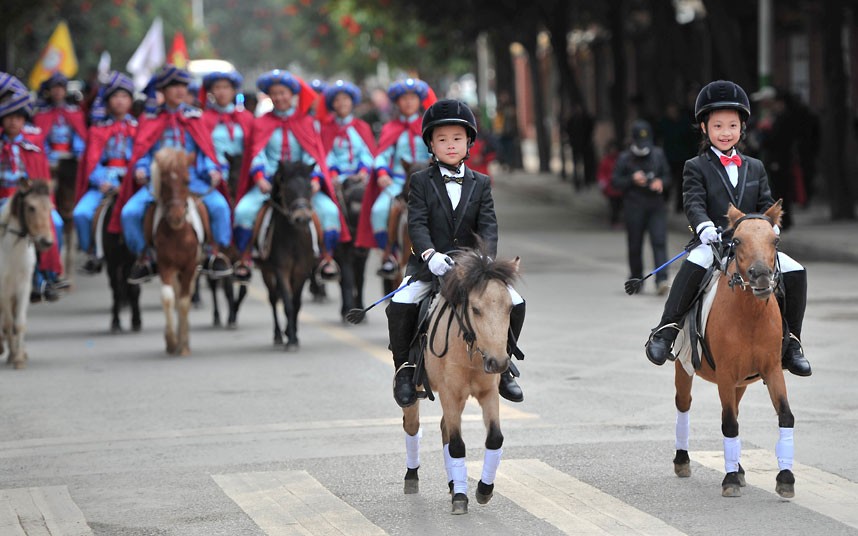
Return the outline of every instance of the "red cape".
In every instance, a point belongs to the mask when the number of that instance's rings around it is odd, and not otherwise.
[[[377,183],[377,176],[373,175],[367,184],[362,202],[357,231],[357,235],[355,243],[356,247],[373,248],[378,247],[373,233],[370,214],[372,207],[381,191]],[[410,135],[417,136],[422,136],[422,118],[419,118],[409,125],[399,120],[394,120],[385,124],[380,135],[376,154],[379,154],[394,144],[405,130],[410,127]]]
[[[141,117],[132,151],[132,156],[128,166],[128,170],[120,187],[118,198],[107,230],[112,233],[121,233],[121,224],[120,213],[126,202],[140,187],[134,178],[134,171],[137,161],[149,152],[149,151],[159,139],[168,125],[168,114],[162,113],[154,117],[145,115]],[[206,132],[202,121],[179,113],[178,118],[179,122],[206,156],[216,163],[217,159],[211,138]],[[225,181],[221,180],[216,189],[229,199]]]
[[[79,163],[76,187],[76,203],[89,190],[89,180],[98,163],[101,159],[103,151],[108,141],[117,131],[121,130],[126,123],[124,121],[120,123],[112,123],[108,125],[94,125],[90,127],[86,141],[86,149]],[[127,124],[127,135],[135,137],[137,132],[138,126],[133,124]]]
[[[326,164],[325,153],[320,139],[315,130],[312,117],[298,113],[287,118],[281,118],[270,112],[256,119],[252,133],[252,141],[250,145],[250,151],[244,154],[241,179],[236,192],[236,201],[240,200],[243,196],[253,185],[253,180],[249,173],[252,160],[263,151],[274,131],[286,124],[304,150],[311,155],[322,171],[322,178],[320,185],[321,190],[332,199],[339,209],[341,225],[341,232],[340,239],[344,242],[350,241],[351,237],[342,210],[339,206],[335,190],[331,182]]]
[[[33,124],[41,129],[42,136],[38,144],[42,147],[45,147],[45,142],[50,132],[51,128],[61,114],[81,139],[86,140],[87,136],[87,129],[85,117],[83,111],[78,108],[58,108],[54,107],[48,110],[37,112],[33,117]]]
[[[244,169],[244,162],[248,160],[251,148],[253,130],[255,122],[253,114],[246,110],[235,110],[229,114],[234,122],[239,124],[243,131],[243,148],[242,169]],[[221,113],[211,108],[208,108],[203,112],[202,121],[208,137],[210,140],[215,127],[219,124]],[[233,199],[230,197],[237,192],[231,192],[231,196],[226,199],[233,205],[237,202],[238,196]],[[244,176],[243,172],[240,177]]]
[[[341,126],[336,121],[333,117],[326,117],[325,121],[320,120],[321,130],[320,134],[323,148],[326,155],[331,151],[335,139],[340,130]],[[373,157],[376,153],[376,142],[370,126],[364,121],[354,117],[351,122],[341,127],[345,128],[349,126],[354,127],[369,149]]]

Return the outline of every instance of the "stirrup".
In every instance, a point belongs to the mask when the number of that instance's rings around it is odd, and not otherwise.
[[[671,328],[676,330],[678,334],[681,329],[677,322],[669,323],[653,329],[650,334],[645,344],[645,348],[649,347],[651,343],[654,336],[663,330],[667,328]],[[669,353],[668,360],[675,361],[676,357],[672,351],[673,343],[675,342],[675,338],[670,344],[671,351]]]

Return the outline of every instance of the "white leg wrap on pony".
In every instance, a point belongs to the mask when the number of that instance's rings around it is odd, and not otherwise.
[[[464,457],[460,458],[451,458],[450,472],[453,483],[453,494],[462,493],[467,494],[467,470]]]
[[[724,437],[723,441],[724,449],[725,471],[728,473],[733,472],[737,472],[740,460],[741,446],[741,442],[739,437],[732,438]]]
[[[449,444],[445,444],[443,448],[444,461],[447,478],[448,483],[453,480],[452,467],[452,458],[449,452]]]
[[[776,446],[776,454],[778,461],[778,466],[779,470],[791,470],[793,465],[794,457],[794,428],[779,428],[780,436]]]
[[[406,456],[406,467],[409,469],[415,469],[419,468],[420,464],[419,452],[420,446],[420,441],[422,437],[422,426],[414,436],[406,434],[405,433]]]
[[[682,450],[689,451],[689,446],[690,412],[681,412],[677,410],[675,434],[676,438],[675,447],[678,450]]]
[[[495,479],[502,455],[502,448],[498,449],[486,449],[484,457],[484,460],[481,477],[481,481],[486,484],[493,484]]]

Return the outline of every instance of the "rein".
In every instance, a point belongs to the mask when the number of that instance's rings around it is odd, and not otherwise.
[[[291,202],[287,207],[284,203],[275,202],[272,198],[268,198],[268,203],[272,208],[283,216],[289,218],[294,211],[310,208],[311,204],[307,198],[301,197]]]
[[[476,334],[473,328],[468,310],[468,299],[466,297],[459,307],[455,307],[446,300],[437,314],[429,338],[430,349],[438,358],[443,357],[449,352],[449,344],[450,332],[454,316],[457,321],[462,337],[466,344],[469,359],[472,359],[476,340]],[[440,353],[435,350],[434,343],[436,333],[442,316],[448,308],[452,311],[447,323],[444,348]],[[478,345],[476,349],[484,359],[488,356]]]

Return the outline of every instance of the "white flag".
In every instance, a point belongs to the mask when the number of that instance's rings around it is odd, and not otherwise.
[[[109,78],[110,74],[111,60],[111,56],[109,52],[105,50],[101,53],[97,68],[98,77],[99,83],[105,83]]]
[[[127,68],[133,77],[136,91],[142,91],[148,82],[155,70],[163,64],[166,56],[165,51],[163,31],[163,23],[161,17],[156,17],[141,43],[127,64]]]

